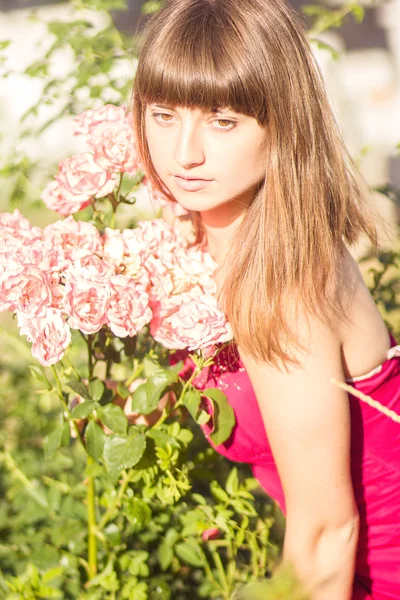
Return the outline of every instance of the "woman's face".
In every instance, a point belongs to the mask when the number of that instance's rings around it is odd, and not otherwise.
[[[266,130],[257,123],[256,119],[228,109],[217,109],[213,112],[161,104],[149,104],[146,109],[146,133],[151,159],[157,174],[176,200],[186,209],[203,212],[214,209],[233,200],[248,206],[253,198],[257,185],[265,178],[265,146]],[[191,182],[184,178],[192,178]]]

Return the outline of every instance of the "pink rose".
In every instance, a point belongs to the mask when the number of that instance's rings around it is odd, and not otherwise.
[[[116,267],[117,274],[122,274],[128,276],[133,279],[145,289],[148,287],[150,281],[144,253],[139,240],[135,237],[136,252],[130,252],[126,244],[126,239],[123,234],[127,231],[133,232],[137,230],[126,230],[122,233],[118,230],[112,230],[106,226],[103,236],[103,258],[105,262]]]
[[[42,314],[45,310],[52,302],[52,281],[50,273],[44,271],[34,265],[19,265],[14,264],[11,269],[6,270],[0,278],[0,301],[3,306],[11,310],[17,310],[28,315],[33,316]]]
[[[105,121],[94,126],[90,127],[87,141],[88,145],[94,154],[94,161],[103,168],[115,172],[127,172],[133,174],[138,167],[138,157],[136,151],[134,136],[131,128],[127,122],[122,123]]]
[[[95,254],[102,255],[103,244],[100,234],[96,227],[90,223],[82,221],[77,221],[71,216],[67,218],[46,226],[43,230],[43,237],[46,243],[54,247],[62,249],[65,254],[65,257],[69,262],[89,255]]]
[[[93,196],[97,198],[104,197],[113,192],[117,182],[116,173],[111,173],[101,167],[95,162],[91,153],[87,152],[81,154],[75,155],[60,162],[58,173],[55,178],[66,191],[77,196],[83,202],[87,201]]]
[[[105,121],[117,123],[123,123],[127,120],[126,107],[118,107],[111,104],[107,104],[97,109],[89,109],[78,115],[74,118],[75,128],[74,135],[86,135],[89,133],[89,129],[94,126]]]
[[[140,221],[137,228],[133,230],[124,230],[123,235],[129,250],[134,252],[138,246],[144,252],[158,256],[160,252],[165,254],[167,247],[172,254],[176,248],[188,248],[188,240],[179,232],[178,228],[168,224],[160,218],[157,218],[149,221]]]
[[[111,293],[110,278],[114,273],[113,269],[107,265],[98,256],[93,255],[76,261],[65,271],[64,308],[69,318],[69,325],[74,329],[78,329],[86,334],[93,334],[100,330],[103,325],[107,323],[107,312]]]
[[[108,227],[106,227],[104,231],[103,238],[103,257],[106,262],[117,266],[122,264],[124,259],[125,251],[125,246],[124,239],[120,231],[121,230],[114,230]]]
[[[60,310],[53,308],[47,308],[45,312],[41,315],[32,317],[17,311],[17,319],[21,334],[26,335],[29,342],[32,342],[32,355],[44,366],[50,366],[60,361],[64,354],[65,350],[71,342],[71,334],[69,325],[66,323]]]
[[[36,238],[40,237],[41,232],[40,228],[32,226],[27,218],[25,218],[19,210],[15,209],[13,213],[8,212],[0,213],[0,231],[2,236],[5,231],[13,232],[21,237],[25,237],[24,233],[27,233],[29,238]]]
[[[108,324],[112,332],[119,337],[134,336],[150,321],[152,314],[148,301],[148,295],[132,278],[121,275],[115,275],[110,279],[111,291],[111,295],[107,312]]]
[[[55,179],[49,183],[40,196],[43,201],[50,210],[57,212],[64,216],[72,215],[88,206],[92,202],[92,197],[85,194],[83,196],[72,193],[62,185]]]
[[[224,314],[218,307],[216,297],[200,293],[196,297],[196,291],[172,297],[165,301],[160,303],[159,307],[152,307],[154,316],[150,325],[150,331],[154,338],[168,348],[172,349],[187,348],[191,351],[208,347],[214,344],[232,340],[233,336],[231,327]]]

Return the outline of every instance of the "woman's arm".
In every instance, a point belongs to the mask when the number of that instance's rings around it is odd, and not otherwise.
[[[329,378],[344,379],[341,356],[340,340],[327,327],[310,318],[308,328],[301,318],[296,322],[300,341],[306,345],[308,351],[296,357],[301,361],[300,367],[289,367],[287,372],[254,360],[238,349],[256,394],[285,495],[287,519],[283,553],[283,561],[291,561],[300,579],[311,591],[311,600],[351,600],[354,568],[358,537],[358,512],[353,493],[350,464],[350,413],[348,395],[332,384]]]

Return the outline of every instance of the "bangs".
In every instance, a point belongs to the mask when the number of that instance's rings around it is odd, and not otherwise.
[[[172,26],[157,32],[157,26],[153,29],[155,35],[150,34],[141,53],[134,83],[134,96],[139,98],[142,104],[157,103],[203,109],[212,112],[225,108],[256,118],[261,125],[267,124],[267,99],[263,90],[265,86],[265,76],[257,67],[244,50],[245,45],[238,34],[235,39],[231,26],[227,26],[212,17],[212,12],[201,15],[202,19],[186,19],[181,13]]]

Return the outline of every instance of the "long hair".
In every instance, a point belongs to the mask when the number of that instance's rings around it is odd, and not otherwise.
[[[146,104],[154,102],[210,110],[217,106],[227,106],[237,112],[254,117],[266,132],[265,180],[256,193],[240,225],[225,262],[230,269],[217,298],[232,327],[235,342],[254,358],[277,364],[278,360],[298,364],[287,348],[302,347],[289,318],[291,307],[318,318],[337,332],[347,312],[342,299],[343,274],[342,259],[345,242],[351,246],[365,234],[376,251],[378,242],[375,222],[380,216],[369,202],[369,187],[347,150],[327,97],[321,73],[307,41],[305,26],[296,12],[282,0],[166,0],[161,10],[152,17],[145,28],[132,90],[131,107],[140,158],[154,186],[171,200],[176,201],[157,175],[151,161],[146,139],[145,116]],[[200,213],[191,211],[191,220],[196,231],[195,244],[202,242],[205,234]]]

